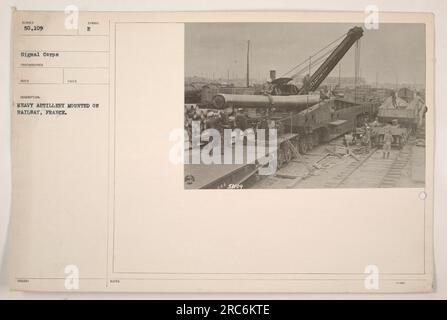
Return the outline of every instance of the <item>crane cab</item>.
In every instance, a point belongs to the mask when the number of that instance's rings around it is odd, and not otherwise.
[[[299,90],[298,89],[296,85],[288,83],[292,80],[292,78],[284,77],[282,78],[278,78],[271,81],[269,85],[268,93],[272,95],[281,96],[298,95]]]

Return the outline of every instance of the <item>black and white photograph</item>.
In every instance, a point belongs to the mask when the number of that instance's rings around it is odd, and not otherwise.
[[[132,7],[127,1],[113,7],[93,1],[90,7],[76,0],[69,4],[43,6],[51,0],[39,0],[40,5],[3,9],[5,20],[3,57],[4,67],[2,88],[5,141],[2,156],[8,161],[4,180],[0,243],[0,299],[175,299],[162,307],[163,318],[236,318],[280,316],[302,311],[298,306],[289,311],[268,301],[303,299],[438,299],[447,296],[447,260],[442,246],[447,240],[444,197],[446,184],[445,147],[446,134],[443,86],[447,81],[444,62],[447,7],[433,0],[410,3],[381,0],[377,3],[320,0],[307,4],[290,1],[293,6],[253,4],[225,8],[231,0],[194,10],[185,5]]]
[[[230,23],[189,23],[185,24],[184,181],[184,189],[252,189],[323,188],[417,188],[425,186],[425,122],[426,52],[425,25],[416,23],[382,23],[369,29],[362,24],[340,23]]]

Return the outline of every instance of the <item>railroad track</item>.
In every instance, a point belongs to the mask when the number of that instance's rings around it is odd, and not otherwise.
[[[325,187],[330,188],[386,188],[395,187],[402,175],[404,169],[410,160],[411,156],[411,147],[407,144],[400,150],[392,150],[389,159],[383,159],[382,150],[377,148],[372,149],[369,154],[359,161],[351,163],[336,176],[325,184]]]
[[[365,158],[360,161],[356,162],[352,162],[334,178],[328,181],[324,186],[326,188],[337,188],[341,186],[348,178],[350,178],[353,173],[359,168],[376,152],[377,148],[374,148]]]
[[[386,174],[381,181],[379,187],[387,188],[391,187],[395,187],[400,178],[401,178],[403,169],[407,166],[411,158],[411,147],[407,145],[402,148],[395,160],[390,167]]]

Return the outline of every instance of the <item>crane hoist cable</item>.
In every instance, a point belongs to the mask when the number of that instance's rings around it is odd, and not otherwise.
[[[357,88],[360,75],[360,40],[359,38],[356,42],[355,51],[355,67],[354,86],[354,102],[357,102]]]
[[[302,68],[298,71],[294,73],[294,75],[289,78],[294,78],[298,76],[304,74],[302,73],[308,72],[309,74],[309,70],[310,70],[321,63],[325,59],[331,54],[333,50],[329,50],[321,56],[316,59],[311,61],[310,66],[306,66]]]
[[[324,47],[313,54],[313,55],[308,58],[307,58],[298,64],[288,71],[282,75],[280,76],[283,77],[295,70],[299,67],[306,63],[308,63],[310,59],[311,59],[317,55],[321,52],[335,44],[335,43],[339,41],[347,35],[347,33],[345,33]],[[332,50],[331,51],[332,53]]]

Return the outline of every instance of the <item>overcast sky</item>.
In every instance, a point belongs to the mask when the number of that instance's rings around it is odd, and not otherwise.
[[[186,76],[206,76],[211,77],[214,72],[215,78],[227,78],[227,71],[231,76],[245,77],[247,40],[250,40],[251,49],[250,60],[251,77],[268,80],[269,70],[276,69],[278,76],[288,71],[294,66],[310,56],[347,32],[355,24],[323,23],[193,23],[185,25],[185,70]],[[425,26],[421,24],[388,24],[382,23],[378,30],[365,30],[361,42],[361,50],[360,67],[362,76],[369,82],[375,82],[377,73],[379,82],[395,83],[397,78],[400,83],[414,83],[425,84]],[[341,61],[341,76],[354,76],[354,45]],[[329,75],[338,77],[338,67]]]

